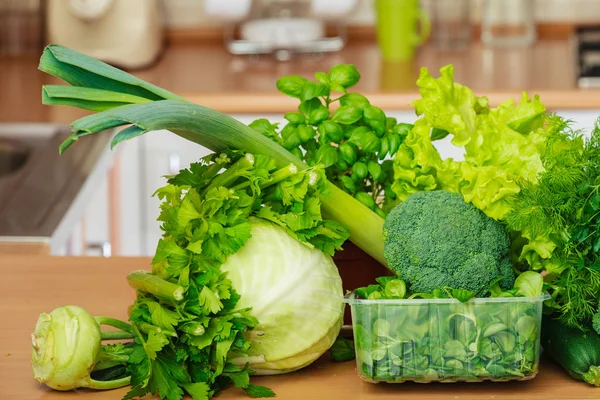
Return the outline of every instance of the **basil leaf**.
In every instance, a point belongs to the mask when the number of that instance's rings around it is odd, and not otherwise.
[[[308,83],[308,80],[302,77],[295,75],[284,77],[279,79],[276,84],[278,90],[282,93],[292,97],[300,99],[302,94],[304,85]]]
[[[332,117],[332,121],[348,125],[355,123],[362,118],[362,110],[359,108],[351,106],[342,106],[336,109]]]
[[[337,84],[342,87],[346,89],[353,86],[358,82],[360,78],[360,74],[355,66],[350,64],[340,64],[331,68],[329,74],[330,79],[333,84]]]

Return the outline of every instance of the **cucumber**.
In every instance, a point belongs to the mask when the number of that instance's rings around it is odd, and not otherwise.
[[[544,315],[542,325],[542,332],[541,343],[545,354],[547,354],[565,369],[570,375],[576,379],[600,388],[600,337],[591,327],[585,332],[575,328],[568,327],[556,319]]]

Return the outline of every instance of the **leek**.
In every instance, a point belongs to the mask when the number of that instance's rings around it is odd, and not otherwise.
[[[113,128],[128,126],[115,135],[110,147],[150,131],[165,129],[216,152],[229,148],[239,149],[249,153],[261,154],[273,157],[281,168],[293,164],[300,169],[306,169],[308,165],[273,141],[235,119],[216,111],[187,101],[176,95],[99,61],[59,45],[50,45],[44,50],[39,66],[40,70],[64,80],[73,87],[44,86],[42,100],[47,105],[67,105],[98,112],[75,121],[72,125],[73,134],[59,147],[61,153],[81,137]],[[336,220],[346,226],[350,232],[350,240],[364,251],[384,265],[382,228],[383,219],[350,195],[330,183],[329,193],[321,198],[324,216]]]

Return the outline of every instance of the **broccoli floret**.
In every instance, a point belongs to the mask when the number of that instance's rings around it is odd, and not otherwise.
[[[485,296],[491,282],[499,277],[503,278],[499,285],[505,290],[512,288],[515,279],[513,269],[509,257],[510,239],[503,225],[497,221],[490,218],[474,206],[465,202],[460,194],[443,191],[425,191],[412,194],[408,199],[395,207],[386,218],[383,229],[384,241],[384,255],[390,267],[396,272],[398,276],[409,284],[413,292],[427,293],[445,286],[473,291],[479,296]]]

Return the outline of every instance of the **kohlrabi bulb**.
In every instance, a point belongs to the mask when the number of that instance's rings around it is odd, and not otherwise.
[[[65,306],[56,309],[49,314],[41,313],[35,327],[35,332],[31,335],[32,341],[32,348],[31,357],[34,376],[36,380],[54,389],[64,391],[87,386],[90,380],[90,374],[96,362],[96,358],[101,349],[101,330],[94,318],[82,308],[75,306]]]

